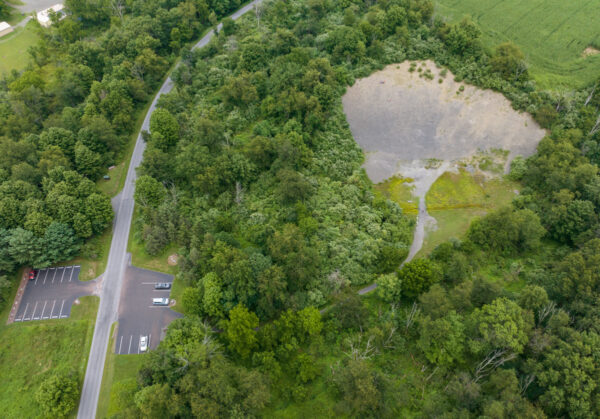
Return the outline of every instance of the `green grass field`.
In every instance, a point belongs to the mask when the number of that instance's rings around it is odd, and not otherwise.
[[[447,172],[440,176],[431,187],[426,196],[426,200],[429,214],[437,220],[437,229],[427,232],[424,243],[419,255],[425,256],[438,245],[452,237],[461,238],[467,230],[472,220],[476,217],[485,215],[489,211],[508,205],[515,196],[515,190],[520,189],[518,184],[502,178],[495,178],[487,180],[480,174],[473,175],[463,169],[456,173]]]
[[[583,52],[586,47],[593,46],[600,50],[600,2],[595,0],[533,0],[529,1],[511,0],[435,0],[436,16],[446,17],[451,21],[457,21],[468,14],[476,21],[483,32],[483,39],[486,46],[493,47],[502,42],[510,40],[516,43],[524,53],[534,79],[544,88],[556,88],[560,86],[575,88],[591,83],[600,75],[600,54],[584,57]]]
[[[0,416],[7,418],[28,418],[43,417],[35,398],[35,393],[41,383],[51,371],[62,369],[75,371],[82,385],[93,333],[95,319],[99,301],[97,297],[89,296],[80,298],[81,304],[73,306],[70,318],[66,319],[29,322],[4,325],[11,305],[8,305],[1,317],[0,330],[0,391]]]
[[[26,66],[29,59],[28,48],[37,42],[38,36],[35,31],[34,23],[30,22],[23,28],[17,28],[10,34],[0,38],[0,73],[9,72],[14,69],[20,70]]]

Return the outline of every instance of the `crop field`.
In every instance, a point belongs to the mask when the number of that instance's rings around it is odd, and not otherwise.
[[[517,44],[522,50],[530,67],[530,72],[539,85],[545,88],[555,88],[559,86],[577,88],[592,82],[600,73],[600,54],[584,56],[584,50],[590,46],[600,50],[600,2],[596,0],[532,0],[528,1],[512,0],[436,0],[436,15],[448,18],[451,21],[457,21],[468,14],[476,21],[483,32],[483,39],[486,46],[493,47],[502,42],[510,40]]]

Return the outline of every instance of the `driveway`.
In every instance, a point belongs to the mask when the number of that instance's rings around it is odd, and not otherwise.
[[[98,284],[96,280],[85,282],[79,281],[80,266],[67,266],[65,267],[48,268],[37,271],[35,279],[28,282],[14,320],[16,322],[65,318],[69,317],[73,303],[80,297],[93,294]]]
[[[170,289],[162,290],[155,289],[155,283],[172,283],[174,277],[170,275],[131,266],[128,266],[124,274],[124,281],[120,301],[118,323],[118,331],[115,349],[116,354],[135,354],[140,353],[139,344],[141,336],[148,336],[148,349],[155,349],[162,338],[168,325],[174,320],[183,316],[165,306],[155,306],[151,303],[153,298],[170,297]]]

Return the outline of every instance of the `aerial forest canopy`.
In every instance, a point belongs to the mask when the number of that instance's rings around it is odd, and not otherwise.
[[[528,75],[526,56],[510,41],[490,50],[480,41],[481,31],[468,17],[451,25],[436,15],[430,0],[267,0],[238,21],[224,18],[223,27],[206,47],[193,51],[186,47],[203,29],[240,5],[239,1],[100,2],[73,0],[66,2],[73,15],[42,32],[42,40],[31,52],[31,66],[3,77],[0,87],[0,272],[9,272],[23,264],[47,265],[77,254],[85,240],[104,231],[113,218],[110,200],[93,183],[119,158],[133,131],[136,111],[142,109],[179,54],[181,61],[172,74],[175,90],[161,97],[145,137],[147,145],[136,186],[136,232],[151,256],[174,246],[180,255],[176,284],[186,286],[178,303],[186,317],[173,321],[158,348],[147,353],[137,376],[113,383],[110,410],[118,417],[458,417],[528,418],[561,417],[590,418],[600,416],[600,182],[600,80],[577,91],[539,89]],[[356,79],[405,60],[430,60],[454,73],[456,80],[505,94],[515,109],[528,112],[548,133],[531,158],[514,160],[508,176],[522,187],[510,205],[473,222],[464,237],[440,244],[430,255],[405,263],[414,222],[396,203],[376,192],[361,166],[365,157],[350,133],[340,98]],[[357,296],[357,288],[375,282],[379,287],[369,296]]]
[[[177,89],[162,98],[154,115],[135,196],[141,216],[136,227],[150,254],[176,243],[182,250],[179,279],[188,285],[181,300],[188,318],[171,324],[166,340],[150,354],[136,382],[121,382],[115,394],[124,415],[229,417],[237,415],[391,417],[415,414],[450,417],[535,417],[556,416],[593,417],[598,415],[600,258],[598,214],[600,207],[598,93],[593,85],[577,92],[542,91],[529,79],[525,57],[514,44],[505,43],[490,51],[482,46],[479,28],[468,18],[452,25],[435,18],[430,1],[269,1],[238,22],[225,21],[223,29],[205,49],[186,53],[172,77]],[[414,260],[395,273],[407,253],[412,223],[395,203],[375,193],[361,168],[363,155],[351,136],[341,107],[341,95],[356,78],[406,60],[432,59],[468,83],[502,92],[517,109],[529,112],[549,133],[532,158],[515,160],[509,176],[524,186],[512,205],[474,222],[465,238],[442,244],[427,258]],[[377,296],[361,300],[352,287],[378,282]],[[328,306],[323,319],[314,307]]]
[[[183,45],[194,39],[221,16],[239,7],[239,0],[221,1],[170,2],[165,1],[97,2],[75,0],[66,2],[72,15],[47,29],[39,29],[40,42],[29,50],[30,63],[24,71],[4,75],[0,83],[0,276],[24,265],[43,267],[76,256],[86,239],[100,234],[112,223],[113,211],[109,197],[99,191],[94,183],[121,157],[135,127],[136,115],[146,104]],[[84,254],[97,253],[97,249],[83,248]]]

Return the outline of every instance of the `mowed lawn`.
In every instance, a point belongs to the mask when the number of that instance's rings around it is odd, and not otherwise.
[[[29,59],[28,48],[36,43],[39,37],[36,33],[34,24],[30,22],[23,28],[20,27],[10,34],[0,38],[0,74],[9,72],[14,69],[19,70],[25,68]]]
[[[502,42],[510,40],[514,42],[522,49],[530,66],[530,72],[542,88],[556,88],[562,86],[568,88],[575,88],[591,83],[598,77],[600,65],[600,54],[584,57],[582,52],[591,45],[600,50],[600,1],[594,0],[466,0],[435,0],[436,15],[447,18],[451,21],[457,21],[469,14],[483,31],[483,38],[486,46],[493,47]]]
[[[41,417],[42,413],[35,399],[35,394],[41,383],[52,371],[62,369],[75,371],[82,385],[95,322],[99,299],[92,296],[80,298],[81,304],[73,306],[70,319],[38,321],[5,325],[8,309],[1,318],[0,333],[0,400],[0,416],[4,418],[28,418]]]

